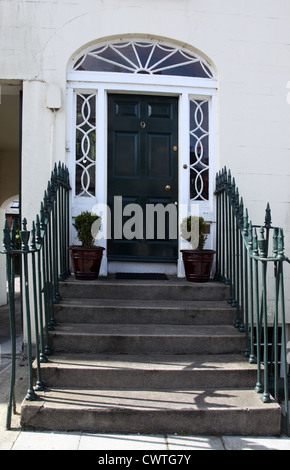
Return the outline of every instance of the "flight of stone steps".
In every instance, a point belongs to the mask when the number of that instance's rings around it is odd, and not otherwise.
[[[46,391],[38,392],[39,398],[36,402],[24,401],[22,407],[22,422],[24,426],[54,430],[118,433],[186,433],[200,435],[276,435],[280,434],[281,410],[277,403],[263,404],[260,395],[254,391],[256,380],[256,365],[250,365],[243,355],[245,344],[244,336],[234,326],[235,310],[227,304],[228,288],[220,283],[192,284],[183,279],[171,278],[166,281],[117,280],[113,278],[100,278],[95,281],[77,281],[72,277],[61,284],[62,302],[54,308],[57,325],[51,335],[52,354],[42,368]]]

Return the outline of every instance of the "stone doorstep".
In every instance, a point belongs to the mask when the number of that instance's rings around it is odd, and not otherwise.
[[[63,389],[57,388],[38,393],[39,397],[37,401],[31,402],[23,401],[22,406],[22,425],[40,428],[74,431],[73,430],[92,432],[138,432],[143,433],[184,432],[202,435],[230,434],[235,435],[280,435],[281,415],[280,407],[273,401],[268,404],[263,404],[258,394],[251,390],[212,389],[195,391],[163,390],[146,391],[130,390],[111,390]]]

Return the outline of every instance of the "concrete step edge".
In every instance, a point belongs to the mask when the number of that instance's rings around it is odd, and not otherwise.
[[[195,307],[191,308],[183,305],[177,306],[160,306],[142,305],[141,301],[139,306],[128,303],[128,305],[118,305],[118,301],[113,306],[111,301],[108,306],[103,302],[96,306],[88,305],[84,300],[83,304],[65,303],[55,306],[55,317],[57,322],[63,323],[67,322],[72,323],[105,323],[132,324],[136,323],[141,324],[156,324],[160,323],[165,324],[192,324],[233,325],[236,317],[236,312],[234,309],[225,307]]]
[[[194,337],[199,336],[205,337],[209,336],[220,337],[243,337],[244,335],[232,325],[179,325],[149,324],[145,325],[135,324],[94,324],[81,323],[77,324],[73,323],[59,323],[51,334],[54,336],[58,334],[76,336],[84,335],[91,336],[134,336],[167,337],[190,336]]]
[[[48,387],[60,385],[64,387],[71,387],[82,386],[100,388],[111,388],[118,389],[122,383],[127,387],[140,390],[159,389],[166,389],[174,387],[184,390],[190,390],[201,387],[230,387],[239,388],[250,387],[254,388],[257,376],[257,370],[255,366],[248,363],[241,355],[199,356],[180,356],[126,355],[83,355],[72,355],[58,355],[51,357],[49,362],[42,365],[42,379]],[[36,374],[37,368],[36,361],[33,366]]]
[[[180,300],[169,300],[171,301],[157,299],[149,300],[134,300],[128,299],[124,300],[120,299],[104,299],[80,298],[82,299],[74,298],[64,298],[59,304],[55,304],[55,309],[70,308],[77,308],[84,307],[88,309],[106,308],[131,309],[158,310],[183,310],[192,312],[193,311],[206,311],[210,310],[217,311],[223,311],[236,312],[236,309],[223,300],[186,300],[188,301]]]
[[[42,364],[42,370],[55,368],[72,370],[77,369],[83,370],[86,369],[89,371],[109,369],[110,370],[125,370],[158,371],[162,370],[169,371],[185,371],[192,372],[229,370],[227,371],[244,370],[256,371],[258,367],[254,364],[250,364],[247,359],[240,354],[218,354],[214,356],[210,355],[147,355],[145,358],[144,355],[112,354],[56,354],[49,357],[49,361]],[[33,364],[36,369],[36,360]]]
[[[183,432],[204,434],[259,435],[278,435],[281,427],[281,410],[278,404],[273,401],[269,404],[263,404],[259,395],[251,390],[211,389],[195,391],[165,390],[144,391],[132,390],[117,390],[51,389],[44,393],[40,391],[38,401],[31,402],[23,401],[22,406],[22,426],[26,426],[57,430],[82,431],[131,432],[149,433],[170,432]]]
[[[60,290],[62,297],[79,298],[126,299],[137,300],[164,299],[197,300],[201,299],[222,300],[226,300],[229,292],[228,287],[220,283],[213,282],[202,284],[189,283],[183,280],[178,280],[173,282],[167,281],[142,282],[106,281],[100,281],[95,281],[85,282],[73,281],[60,283]]]

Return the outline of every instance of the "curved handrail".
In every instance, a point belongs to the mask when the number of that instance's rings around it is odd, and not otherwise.
[[[59,281],[64,279],[70,274],[68,250],[69,242],[69,200],[68,193],[70,189],[68,169],[60,163],[54,167],[40,206],[40,212],[32,223],[31,231],[27,231],[27,219],[23,219],[20,234],[20,246],[17,246],[15,221],[10,229],[6,220],[4,231],[4,251],[0,251],[6,255],[6,257],[11,338],[11,379],[6,424],[7,429],[11,428],[12,408],[15,413],[15,400],[16,350],[16,326],[14,296],[15,292],[15,260],[18,255],[21,261],[21,273],[20,278],[22,307],[26,323],[26,342],[29,373],[29,382],[26,400],[37,400],[36,392],[45,389],[41,377],[41,362],[47,362],[47,356],[51,353],[49,343],[49,330],[53,329],[55,324],[53,304],[60,302]],[[36,358],[37,370],[37,377],[36,386],[33,385],[33,371],[32,364],[33,354]],[[31,330],[34,325],[34,336]]]
[[[216,213],[217,217],[216,262],[216,278],[229,286],[229,297],[228,301],[237,311],[235,325],[245,336],[245,355],[251,363],[257,363],[257,380],[255,389],[258,393],[262,393],[262,401],[267,404],[272,400],[270,390],[277,402],[281,400],[281,392],[279,384],[283,375],[283,399],[285,406],[287,433],[289,433],[289,407],[288,374],[284,288],[284,277],[283,273],[284,263],[290,261],[284,254],[284,235],[282,227],[272,227],[271,210],[268,202],[265,213],[265,222],[261,225],[254,225],[249,219],[248,210],[244,208],[244,204],[235,181],[230,171],[225,168],[216,175]],[[269,300],[269,270],[271,266],[273,268],[274,288],[271,292],[273,300],[272,305]],[[269,312],[271,308],[273,316],[273,340],[269,346]],[[279,323],[281,331],[281,359],[279,355]],[[264,372],[262,378],[262,366]],[[272,387],[269,380],[273,382]]]

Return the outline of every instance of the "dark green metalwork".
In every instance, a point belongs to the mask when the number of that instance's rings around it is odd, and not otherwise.
[[[31,230],[27,231],[27,219],[23,219],[20,233],[21,247],[17,249],[15,238],[16,232],[14,222],[10,230],[6,221],[4,232],[4,249],[1,253],[6,254],[11,338],[12,348],[11,375],[10,390],[6,424],[7,429],[11,428],[12,411],[15,412],[16,343],[16,329],[14,295],[15,291],[15,257],[20,255],[22,268],[21,273],[21,284],[23,291],[22,307],[25,317],[26,344],[29,372],[29,380],[26,400],[37,400],[37,396],[35,392],[44,390],[45,386],[41,376],[41,363],[47,362],[47,356],[51,354],[49,343],[49,330],[53,329],[56,325],[54,318],[54,304],[59,302],[61,298],[59,291],[59,281],[66,279],[70,273],[68,252],[69,240],[69,198],[68,194],[70,189],[68,169],[60,163],[53,171],[42,201],[39,214],[33,222]],[[36,380],[34,385],[33,362],[34,357],[36,361]]]
[[[8,429],[10,427],[12,412],[12,408],[14,413],[16,412],[15,393],[15,380],[16,358],[16,332],[15,309],[14,297],[15,289],[15,280],[14,276],[15,268],[15,256],[12,251],[15,246],[14,231],[15,233],[15,225],[14,220],[11,232],[9,231],[7,220],[6,222],[4,232],[4,246],[6,250],[6,260],[8,288],[8,297],[10,317],[11,345],[11,375],[9,399],[7,414],[7,418],[6,425]]]
[[[229,302],[237,310],[235,325],[245,336],[245,349],[244,354],[252,364],[257,364],[257,378],[255,390],[262,395],[261,400],[265,403],[269,403],[272,399],[272,394],[276,401],[283,400],[285,408],[287,432],[289,436],[289,404],[287,348],[284,291],[283,264],[290,261],[284,254],[284,237],[282,228],[272,227],[270,204],[267,204],[264,223],[260,225],[253,225],[248,215],[231,172],[225,168],[216,175],[217,246],[216,251],[217,255],[216,278],[229,285]],[[282,332],[282,348],[281,357],[278,356],[278,327]],[[272,267],[274,279],[274,292],[268,292],[270,288],[269,281]],[[268,338],[269,327],[273,327],[274,333],[271,348]],[[283,379],[283,397],[279,386]],[[274,303],[269,301],[274,298]]]

